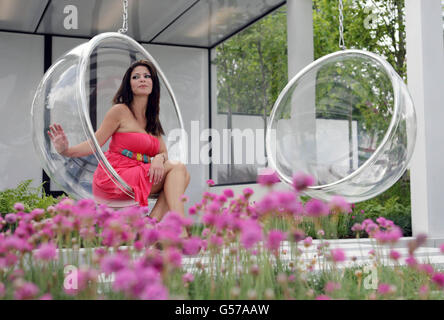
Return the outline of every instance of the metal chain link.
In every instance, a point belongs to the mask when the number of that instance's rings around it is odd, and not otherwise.
[[[339,0],[339,40],[339,46],[343,51],[346,47],[345,46],[344,36],[343,31],[344,33],[343,20],[344,20],[343,13],[343,1],[341,0]]]
[[[128,0],[123,0],[123,21],[122,28],[117,31],[120,33],[126,33],[128,29]]]

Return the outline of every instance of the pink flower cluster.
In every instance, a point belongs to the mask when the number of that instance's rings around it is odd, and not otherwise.
[[[365,219],[360,226],[359,224],[354,224],[354,231],[358,231],[362,229],[366,231],[370,237],[375,238],[379,244],[389,244],[394,245],[402,236],[402,232],[401,228],[395,225],[392,221],[382,217],[376,219],[377,224],[370,219]]]
[[[342,197],[334,197],[327,203],[312,198],[303,205],[298,194],[315,183],[313,177],[300,173],[293,175],[293,191],[274,191],[271,186],[280,181],[276,172],[268,169],[258,176],[258,183],[269,188],[267,195],[253,202],[254,194],[252,188],[245,188],[241,194],[236,196],[232,189],[227,188],[220,194],[205,191],[202,200],[189,208],[189,215],[197,216],[195,220],[201,222],[203,229],[200,236],[183,237],[184,231],[192,226],[194,220],[172,211],[168,212],[160,222],[147,216],[145,207],[132,207],[117,211],[103,205],[97,205],[92,199],[84,199],[77,202],[70,199],[64,199],[56,205],[45,210],[37,209],[27,213],[23,204],[17,203],[14,207],[16,212],[6,214],[4,218],[0,218],[0,227],[11,228],[6,232],[0,232],[0,269],[13,269],[28,256],[36,266],[46,266],[58,260],[58,244],[95,247],[92,267],[78,270],[78,289],[66,289],[68,295],[79,295],[87,292],[96,285],[99,273],[114,277],[112,289],[134,299],[167,299],[170,295],[167,288],[167,278],[174,272],[181,272],[183,256],[193,256],[207,250],[210,254],[217,253],[228,244],[239,242],[242,249],[254,255],[265,252],[276,257],[281,253],[282,243],[287,240],[308,248],[313,245],[313,239],[300,230],[302,219],[318,222],[331,215],[335,217],[341,213],[350,213],[352,207]],[[401,229],[389,220],[382,217],[375,220],[367,219],[351,228],[355,232],[365,231],[380,244],[394,245],[402,236]],[[430,265],[417,263],[413,253],[426,240],[420,236],[409,244],[408,264],[427,276],[430,281],[440,288],[444,288],[444,275],[434,270]],[[13,272],[14,298],[21,299],[51,298],[35,285],[25,280],[22,269]],[[346,261],[347,257],[342,249],[329,249],[329,243],[325,241],[317,247],[318,257],[328,258],[334,265]],[[274,227],[270,230],[264,226],[267,219],[281,216],[291,222],[292,227],[287,233]],[[327,294],[334,294],[342,288],[339,282],[328,282],[324,289]],[[377,293],[381,296],[389,295],[395,291],[394,287],[384,283],[379,286]],[[194,274],[184,272],[179,278],[184,286],[193,286]],[[249,271],[256,277],[261,271],[262,266],[252,265]],[[232,247],[228,250],[232,256],[239,260],[239,247]],[[390,258],[399,262],[400,252],[391,249]],[[6,292],[5,284],[0,281],[0,299]],[[286,284],[296,277],[292,275],[282,282]],[[326,232],[318,229],[318,236],[324,237]],[[326,295],[320,295],[316,299],[331,299]],[[207,185],[214,186],[214,181],[208,180]],[[188,201],[187,197],[181,196],[182,201]],[[137,252],[137,259],[132,255]],[[198,268],[205,268],[202,263]]]

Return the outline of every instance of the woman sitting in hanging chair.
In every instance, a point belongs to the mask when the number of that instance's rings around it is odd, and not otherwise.
[[[190,181],[190,176],[184,164],[177,161],[168,161],[168,154],[165,143],[161,137],[164,133],[159,117],[160,85],[156,69],[150,61],[141,60],[132,64],[125,73],[121,84],[113,100],[114,105],[106,114],[100,128],[94,133],[98,142],[101,147],[111,138],[109,149],[105,154],[106,158],[120,176],[134,191],[136,201],[143,206],[148,205],[148,198],[150,194],[159,194],[158,199],[150,215],[160,221],[167,211],[175,211],[184,214],[184,205],[180,198],[185,191]],[[57,152],[65,157],[83,157],[94,153],[87,141],[81,143],[75,146],[69,147],[68,141],[62,127],[54,123],[47,132]],[[99,198],[110,199],[126,199],[130,198],[110,178],[100,164],[94,173],[93,182],[93,194]]]

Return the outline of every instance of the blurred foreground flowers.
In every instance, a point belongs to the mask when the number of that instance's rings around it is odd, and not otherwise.
[[[368,275],[355,257],[349,257],[342,248],[331,248],[328,238],[334,238],[343,218],[351,213],[351,206],[342,197],[333,197],[329,203],[313,199],[303,203],[298,194],[313,183],[312,177],[299,173],[293,177],[293,190],[277,191],[273,187],[279,180],[274,172],[268,171],[258,177],[258,182],[269,190],[262,199],[252,203],[253,189],[247,188],[238,196],[229,188],[218,194],[205,192],[201,201],[191,206],[186,218],[175,212],[170,212],[159,222],[149,218],[145,207],[132,207],[117,211],[88,199],[77,201],[66,199],[52,207],[25,212],[24,206],[18,203],[14,206],[15,211],[0,219],[0,298],[9,299],[335,299],[443,299],[444,274],[431,265],[416,258],[415,253],[426,241],[426,236],[420,236],[408,242],[406,266],[402,266],[399,244],[403,232],[393,222],[382,217],[353,225],[352,229],[358,239],[364,232],[373,240],[375,247],[368,255],[367,266],[376,272],[377,282],[368,287]],[[190,238],[181,238],[183,228],[193,231]],[[308,236],[309,232],[317,234],[318,241]],[[181,201],[189,201],[184,195]]]

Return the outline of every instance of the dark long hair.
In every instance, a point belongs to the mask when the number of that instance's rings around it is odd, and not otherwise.
[[[144,66],[149,70],[153,84],[152,91],[149,96],[145,115],[147,120],[147,122],[145,130],[149,133],[156,136],[165,135],[164,131],[160,123],[159,114],[160,109],[159,105],[160,99],[160,84],[157,71],[152,62],[147,60],[140,60],[135,62],[128,68],[123,77],[121,85],[113,99],[113,104],[125,104],[131,111],[134,115],[131,105],[133,100],[133,93],[131,87],[130,80],[132,71],[138,66]]]

